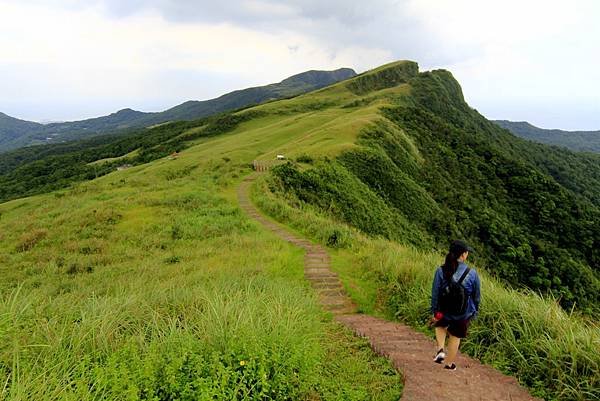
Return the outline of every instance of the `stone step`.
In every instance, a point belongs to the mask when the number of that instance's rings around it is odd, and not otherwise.
[[[323,268],[330,269],[331,266],[330,263],[321,261],[312,261],[306,262],[307,261],[304,262],[305,268]]]
[[[350,314],[355,314],[357,311],[355,306],[348,306],[348,307],[331,310],[329,311],[332,313],[337,316],[342,316]]]
[[[307,274],[321,274],[323,273],[334,274],[331,270],[325,267],[305,267],[304,271],[306,275]]]
[[[340,291],[344,290],[342,285],[339,281],[335,282],[324,282],[310,281],[311,286],[315,289],[336,289]]]
[[[355,309],[354,305],[347,303],[343,303],[345,304],[324,305],[325,309],[332,312],[341,311],[355,310]],[[344,312],[347,313],[349,312]]]
[[[332,283],[340,283],[340,281],[338,277],[336,276],[332,276],[334,277],[316,277],[310,278],[309,282],[310,281],[313,282]]]
[[[319,295],[324,296],[346,296],[345,290],[341,289],[318,289],[317,291]]]
[[[310,273],[312,272],[306,273],[306,271],[304,275],[307,279],[311,280],[328,279],[339,279],[338,275],[335,273],[330,272],[318,273]]]
[[[349,298],[347,297],[340,296],[336,297],[330,297],[324,296],[326,297],[320,297],[320,300],[321,304],[326,305],[337,305],[346,304],[351,302]]]

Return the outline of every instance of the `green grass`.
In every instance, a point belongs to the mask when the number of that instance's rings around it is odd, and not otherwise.
[[[484,271],[478,270],[482,280],[482,305],[480,314],[470,327],[470,334],[460,347],[463,351],[507,373],[515,376],[536,395],[548,400],[600,400],[600,356],[597,351],[600,347],[600,327],[596,321],[563,311],[556,300],[541,297],[531,291],[508,289]],[[340,275],[347,290],[363,312],[406,322],[421,331],[434,336],[428,325],[431,282],[435,268],[443,262],[443,254],[422,251],[387,240],[368,238],[354,229],[337,221],[330,216],[294,198],[280,198],[267,190],[270,179],[265,178],[258,182],[253,192],[254,201],[267,214],[322,244],[328,244],[333,233],[339,233],[340,243],[332,250],[332,266]]]

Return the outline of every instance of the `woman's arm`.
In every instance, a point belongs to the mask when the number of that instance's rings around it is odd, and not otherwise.
[[[481,298],[480,285],[480,280],[478,275],[477,272],[475,272],[473,284],[473,291],[471,295],[472,298],[476,309],[476,314],[479,310],[479,307]]]
[[[434,314],[438,311],[438,298],[439,290],[441,283],[441,278],[440,269],[439,268],[435,270],[433,282],[432,284],[431,301],[431,313]]]

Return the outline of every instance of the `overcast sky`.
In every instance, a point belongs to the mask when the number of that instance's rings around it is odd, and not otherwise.
[[[492,1],[482,0],[223,0],[219,1],[163,0],[0,0],[0,111],[15,117],[36,121],[80,119],[103,115],[128,107],[143,111],[160,111],[185,101],[210,99],[232,90],[271,83],[306,70],[350,67],[360,72],[394,60],[409,59],[419,62],[421,70],[444,68],[450,70],[460,82],[468,103],[490,119],[526,120],[545,128],[600,130],[600,1],[590,0],[557,1],[517,0]]]

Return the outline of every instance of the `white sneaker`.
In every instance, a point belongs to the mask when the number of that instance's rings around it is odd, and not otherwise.
[[[444,360],[446,355],[445,354],[443,350],[444,349],[439,349],[435,357],[434,358],[434,362],[437,363],[441,364]]]

